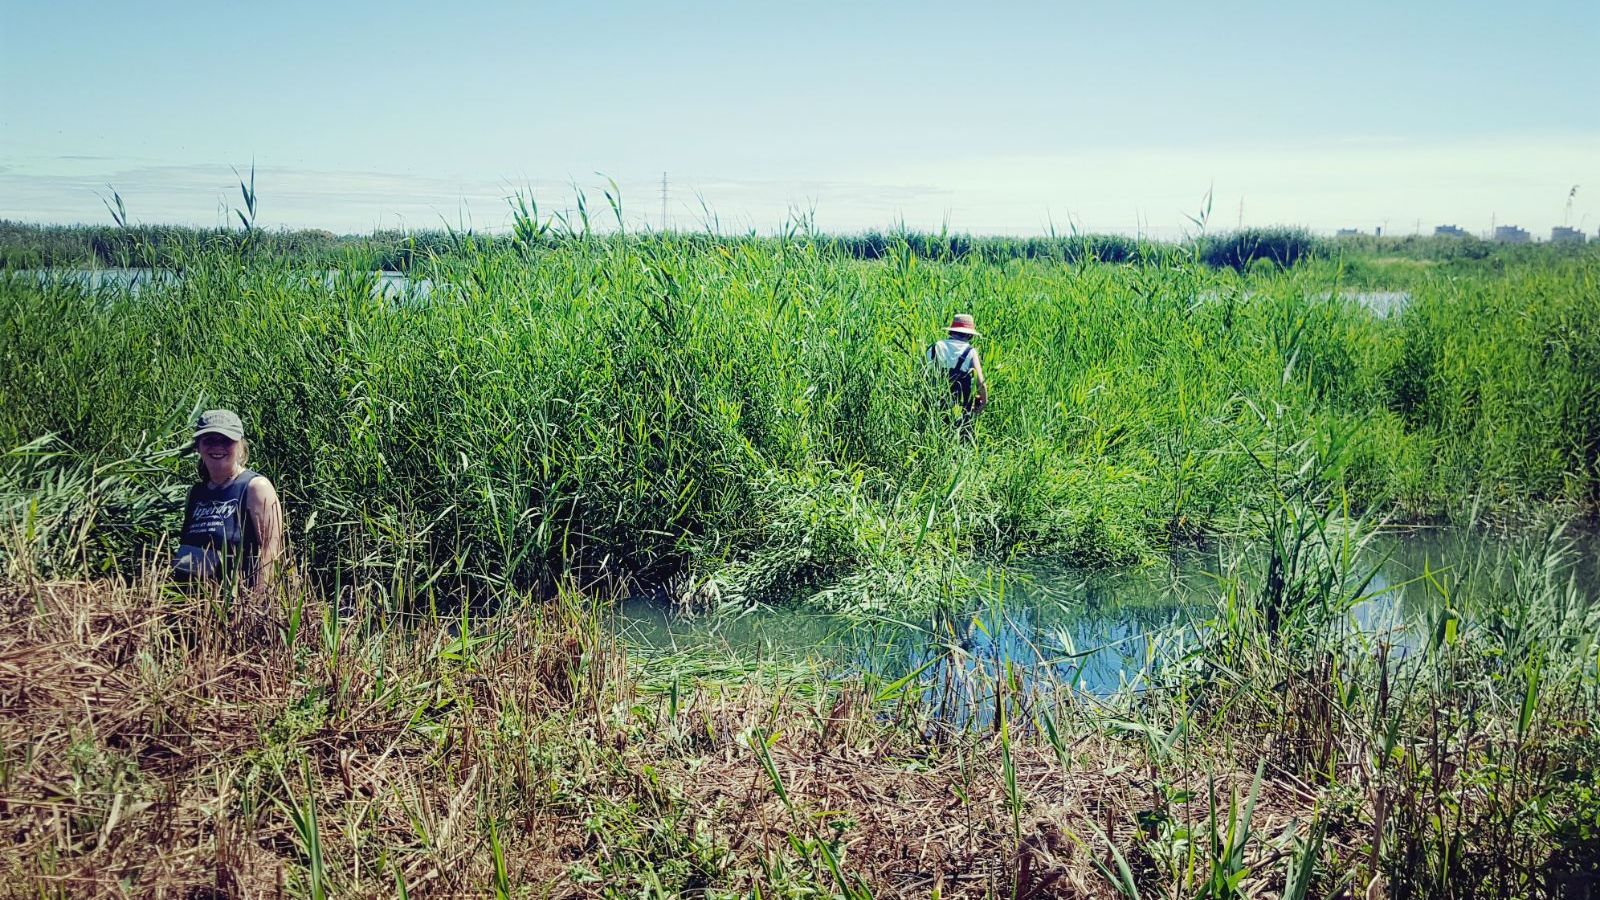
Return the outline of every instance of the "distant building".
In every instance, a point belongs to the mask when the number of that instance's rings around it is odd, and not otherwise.
[[[1359,229],[1349,228],[1341,228],[1337,230],[1335,238],[1347,238],[1360,236],[1362,233]]]
[[[1584,244],[1586,240],[1586,235],[1578,229],[1562,226],[1552,227],[1550,238],[1551,243],[1558,244]]]
[[[1469,232],[1452,224],[1450,225],[1438,225],[1434,230],[1434,236],[1439,237],[1470,237]]]
[[[1493,240],[1500,243],[1523,244],[1531,242],[1531,234],[1518,226],[1497,226],[1493,234]]]

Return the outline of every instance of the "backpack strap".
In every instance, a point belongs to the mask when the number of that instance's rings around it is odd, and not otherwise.
[[[974,348],[969,344],[958,358],[952,371],[956,373],[961,373],[965,371],[963,364],[966,362]]]

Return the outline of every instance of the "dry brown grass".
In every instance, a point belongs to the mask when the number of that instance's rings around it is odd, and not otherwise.
[[[462,647],[451,622],[388,623],[358,602],[335,621],[312,605],[292,646],[281,630],[282,612],[226,627],[207,603],[143,586],[71,583],[0,592],[0,874],[9,893],[32,896],[307,896],[315,889],[310,850],[290,814],[314,804],[326,887],[336,896],[391,896],[402,881],[411,896],[495,895],[495,835],[503,849],[504,887],[512,896],[684,893],[802,895],[843,891],[821,847],[835,853],[849,888],[883,896],[1115,897],[1116,847],[1147,889],[1165,880],[1139,835],[1137,812],[1163,806],[1160,790],[1193,794],[1169,807],[1198,833],[1209,827],[1208,785],[1226,802],[1249,792],[1255,763],[1217,750],[1158,765],[1142,741],[1078,727],[1064,760],[1037,734],[1007,740],[1020,802],[1014,819],[1000,734],[945,729],[906,705],[872,705],[860,684],[700,683],[671,709],[663,696],[643,691],[624,653],[573,600],[505,614],[482,628],[480,646]],[[1309,820],[1318,797],[1289,777],[1268,777],[1255,810],[1246,893],[1276,891],[1300,823]],[[760,760],[766,745],[787,803]],[[322,621],[342,623],[338,647]]]

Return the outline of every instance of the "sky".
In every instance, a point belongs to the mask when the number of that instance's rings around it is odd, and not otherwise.
[[[1176,235],[1274,223],[1404,234],[1452,223],[1475,232],[1515,223],[1544,238],[1554,224],[1600,230],[1600,20],[1592,0],[1341,2],[942,3],[523,3],[297,2],[117,2],[0,0],[0,218],[47,223],[110,223],[103,200],[115,189],[135,222],[222,225],[241,204],[236,173],[255,173],[260,225],[356,232],[376,228],[507,227],[510,195],[531,193],[545,213],[575,214],[580,191],[596,221],[612,217],[604,193],[615,183],[627,228],[662,227],[662,173],[666,173],[666,226],[770,233],[798,215],[839,233],[900,226],[986,234],[1082,231]]]

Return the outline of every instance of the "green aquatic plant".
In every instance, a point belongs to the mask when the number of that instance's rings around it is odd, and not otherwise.
[[[123,493],[144,506],[133,520],[99,515],[87,532],[58,529],[61,548],[92,532],[90,550],[63,553],[98,570],[135,571],[173,522],[182,475],[159,452],[185,443],[186,416],[200,404],[239,408],[252,429],[254,461],[284,492],[303,569],[326,584],[381,585],[397,609],[426,605],[437,595],[486,597],[561,583],[696,584],[738,603],[813,598],[838,607],[926,605],[970,590],[973,567],[1033,556],[1096,567],[1156,557],[1171,541],[1278,529],[1249,511],[1274,508],[1269,447],[1297,445],[1340,461],[1329,482],[1353,517],[1435,518],[1481,504],[1506,515],[1533,504],[1576,510],[1595,502],[1600,434],[1587,412],[1600,397],[1596,261],[1583,255],[1511,266],[1498,275],[1414,279],[1399,311],[1375,311],[1343,293],[1342,273],[1317,262],[1262,274],[1209,269],[1180,254],[1151,251],[1136,265],[1046,258],[1002,263],[973,248],[929,250],[905,235],[887,236],[872,263],[803,226],[773,240],[724,240],[714,235],[599,232],[582,197],[572,217],[550,219],[526,202],[515,241],[457,230],[434,246],[408,236],[409,287],[380,296],[374,256],[351,250],[330,277],[324,257],[294,255],[258,226],[249,250],[223,235],[184,247],[181,270],[136,285],[93,287],[67,273],[13,274],[0,281],[0,393],[0,444],[19,459],[44,438],[51,457],[0,471],[8,518],[37,547],[46,519],[24,510],[33,497]],[[953,439],[920,356],[956,309],[976,314],[995,398],[970,445]]]

